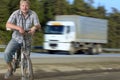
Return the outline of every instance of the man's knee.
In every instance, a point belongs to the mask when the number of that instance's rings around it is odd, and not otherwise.
[[[12,58],[10,54],[8,53],[4,53],[4,58],[7,64],[8,63],[12,61]]]

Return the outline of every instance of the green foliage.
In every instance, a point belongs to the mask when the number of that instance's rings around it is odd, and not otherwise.
[[[120,13],[118,12],[113,12],[115,13],[111,13],[108,19],[109,19],[109,39],[108,37],[109,44],[108,42],[109,47],[115,48],[114,47],[120,48],[120,41],[119,43],[120,39]]]
[[[42,6],[40,7],[44,8],[43,13],[45,14],[43,15],[45,19],[44,20],[45,23],[50,20],[54,20],[55,15],[68,14],[69,8],[69,6],[66,0],[40,0],[40,1],[42,4]]]
[[[74,0],[73,7],[73,14],[85,16],[87,16],[86,10],[86,6],[87,7],[85,2],[83,1],[85,0]],[[83,8],[83,6],[84,6],[84,7]]]
[[[11,31],[4,31],[0,30],[0,36],[1,34],[0,39],[0,44],[7,44],[11,37]]]
[[[43,45],[43,34],[40,30],[40,33],[39,31],[35,33],[33,37],[33,40],[32,45],[35,46]]]
[[[19,0],[16,0],[12,1],[14,0],[9,0],[7,6],[8,6],[9,14],[9,15],[14,11],[18,9],[19,5]]]
[[[9,11],[8,13],[8,7],[6,6],[7,4],[6,0],[2,0],[0,3],[0,30],[5,30],[5,28],[4,28],[7,18],[9,15],[8,16]]]
[[[92,6],[94,2],[94,0],[86,0],[86,2],[83,0],[74,0],[74,3],[72,4],[70,4],[66,1],[68,0],[30,0],[31,2],[31,6],[30,6],[32,10],[33,10],[37,13],[41,23],[42,27],[43,30],[46,22],[50,20],[54,20],[55,15],[63,15],[67,14],[69,15],[71,14],[76,15],[87,16],[99,18],[103,18],[108,20],[108,44],[104,46],[106,47],[117,48],[120,48],[120,17],[120,13],[116,8],[112,8],[113,11],[111,13],[107,14],[104,6],[99,6],[96,8]],[[1,0],[0,3],[0,44],[7,44],[11,37],[11,31],[6,31],[5,26],[5,24],[8,18],[13,11],[19,8],[19,0]],[[41,32],[37,32],[33,38],[33,45],[42,45],[43,41],[43,35],[45,35]]]

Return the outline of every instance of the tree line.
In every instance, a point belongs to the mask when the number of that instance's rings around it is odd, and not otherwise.
[[[96,18],[107,19],[108,21],[108,42],[105,46],[105,47],[112,48],[120,48],[120,16],[120,12],[116,8],[112,8],[112,12],[108,13],[104,6],[99,5],[97,8],[93,6],[94,0],[85,0],[87,1],[81,0],[73,0],[75,1],[71,4],[66,0],[30,0],[31,2],[31,6],[30,6],[32,10],[36,11],[40,20],[41,26],[42,24],[42,29],[44,29],[45,23],[50,20],[54,20],[55,16],[58,15],[76,15],[92,17]],[[12,31],[6,31],[5,26],[5,24],[7,20],[10,15],[14,10],[19,9],[19,0],[1,0],[0,3],[0,44],[7,44],[11,37],[11,35]],[[34,37],[33,45],[42,45],[43,41],[43,32],[37,32]]]

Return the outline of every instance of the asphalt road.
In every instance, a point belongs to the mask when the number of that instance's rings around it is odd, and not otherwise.
[[[73,55],[63,54],[58,53],[60,54],[55,54],[41,53],[33,53],[32,51],[31,56],[31,58],[35,59],[33,61],[36,63],[64,63],[79,62],[119,62],[120,60],[120,54],[116,53],[112,53],[108,54],[109,53],[104,53],[97,55],[91,55],[77,54]],[[2,52],[0,52],[0,58],[3,59],[4,57],[4,53]],[[36,58],[38,60],[39,58],[39,61],[36,61]]]
[[[112,53],[108,54],[109,53],[104,53],[97,55],[90,55],[78,54],[74,55],[62,54],[55,54],[41,53],[33,53],[32,51],[31,55],[31,59],[32,58],[34,63],[40,64],[55,63],[72,63],[70,62],[74,63],[87,62],[120,62],[120,54],[116,53]],[[0,58],[3,59],[4,55],[4,53],[2,52],[0,52],[1,54],[0,53]],[[39,62],[38,60],[39,58]]]

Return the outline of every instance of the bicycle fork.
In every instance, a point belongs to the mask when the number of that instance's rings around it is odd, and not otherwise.
[[[21,55],[21,70],[22,76],[22,80],[33,80],[33,72],[32,65],[30,57],[30,55],[25,53],[28,53],[25,51],[23,51]]]

